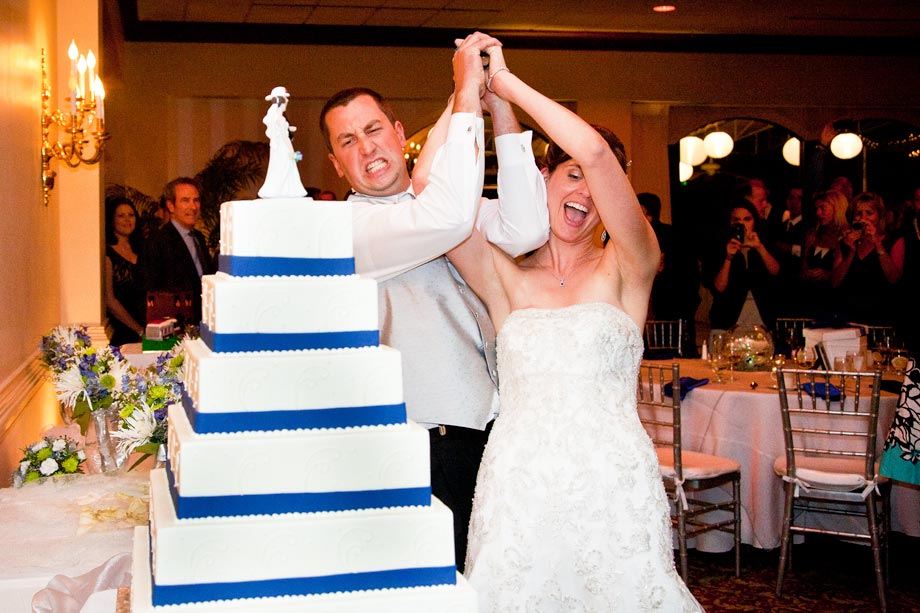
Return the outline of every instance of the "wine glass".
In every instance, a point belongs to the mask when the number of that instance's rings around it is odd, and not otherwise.
[[[721,384],[726,383],[724,376],[725,370],[730,367],[730,362],[728,357],[723,351],[712,351],[710,359],[710,366],[716,378],[716,383]]]
[[[795,350],[793,358],[798,368],[807,370],[813,368],[817,360],[817,354],[814,346],[804,347]]]
[[[727,347],[730,337],[726,334],[714,334],[711,339],[710,366],[716,377],[716,383],[722,384],[725,383],[724,376],[724,372],[729,366],[729,360],[727,352]]]

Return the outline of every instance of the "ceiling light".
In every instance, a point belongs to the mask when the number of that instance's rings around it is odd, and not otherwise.
[[[676,6],[672,5],[657,5],[652,8],[653,12],[664,13],[676,11]]]
[[[800,151],[801,143],[799,139],[795,137],[790,137],[783,146],[782,151],[782,155],[786,162],[793,166],[800,166]]]
[[[691,166],[696,166],[704,162],[707,156],[703,141],[701,138],[694,136],[687,136],[679,140],[679,158],[681,162]]]
[[[850,159],[859,155],[863,148],[862,140],[859,135],[852,133],[842,133],[835,136],[830,144],[831,151],[838,159]]]
[[[693,166],[687,163],[681,161],[679,164],[679,178],[680,182],[686,182],[692,177],[693,173]]]
[[[708,134],[703,140],[703,142],[706,153],[711,157],[715,159],[723,158],[730,154],[733,148],[733,141],[730,135],[725,132],[719,131]]]

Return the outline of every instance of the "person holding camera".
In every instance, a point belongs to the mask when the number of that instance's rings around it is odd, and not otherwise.
[[[712,334],[724,331],[736,325],[760,325],[771,331],[775,320],[775,294],[776,286],[775,279],[780,271],[780,263],[761,241],[760,220],[756,208],[748,200],[739,200],[731,205],[729,213],[730,232],[727,241],[720,243],[705,267],[704,281],[712,293],[713,299],[709,315]]]
[[[897,285],[902,275],[904,262],[904,238],[886,235],[886,212],[882,198],[873,192],[864,192],[855,196],[850,204],[848,215],[852,220],[850,228],[843,233],[840,251],[836,259],[831,276],[831,283],[845,299],[840,301],[846,321],[877,325],[894,325],[894,308]]]

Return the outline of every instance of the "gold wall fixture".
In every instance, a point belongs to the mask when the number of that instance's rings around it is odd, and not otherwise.
[[[68,83],[70,108],[66,111],[48,109],[52,91],[47,77],[45,49],[42,50],[41,63],[42,74],[41,111],[42,144],[41,149],[41,178],[44,205],[48,206],[50,190],[54,187],[56,172],[51,169],[51,161],[56,158],[74,169],[82,163],[90,165],[98,163],[101,159],[105,141],[109,136],[105,129],[104,108],[105,93],[101,80],[96,71],[96,58],[91,49],[86,56],[80,55],[73,40],[68,50],[70,61],[70,74]],[[59,140],[53,142],[50,137],[53,126],[58,131]]]

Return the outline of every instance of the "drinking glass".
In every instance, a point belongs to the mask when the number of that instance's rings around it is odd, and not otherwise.
[[[815,348],[813,347],[803,347],[796,350],[794,354],[794,359],[796,366],[800,369],[812,369],[817,361],[817,356]]]
[[[721,384],[726,383],[724,376],[725,371],[730,367],[730,362],[727,355],[722,352],[717,352],[715,351],[711,353],[710,364],[712,370],[716,378],[716,383]]]

